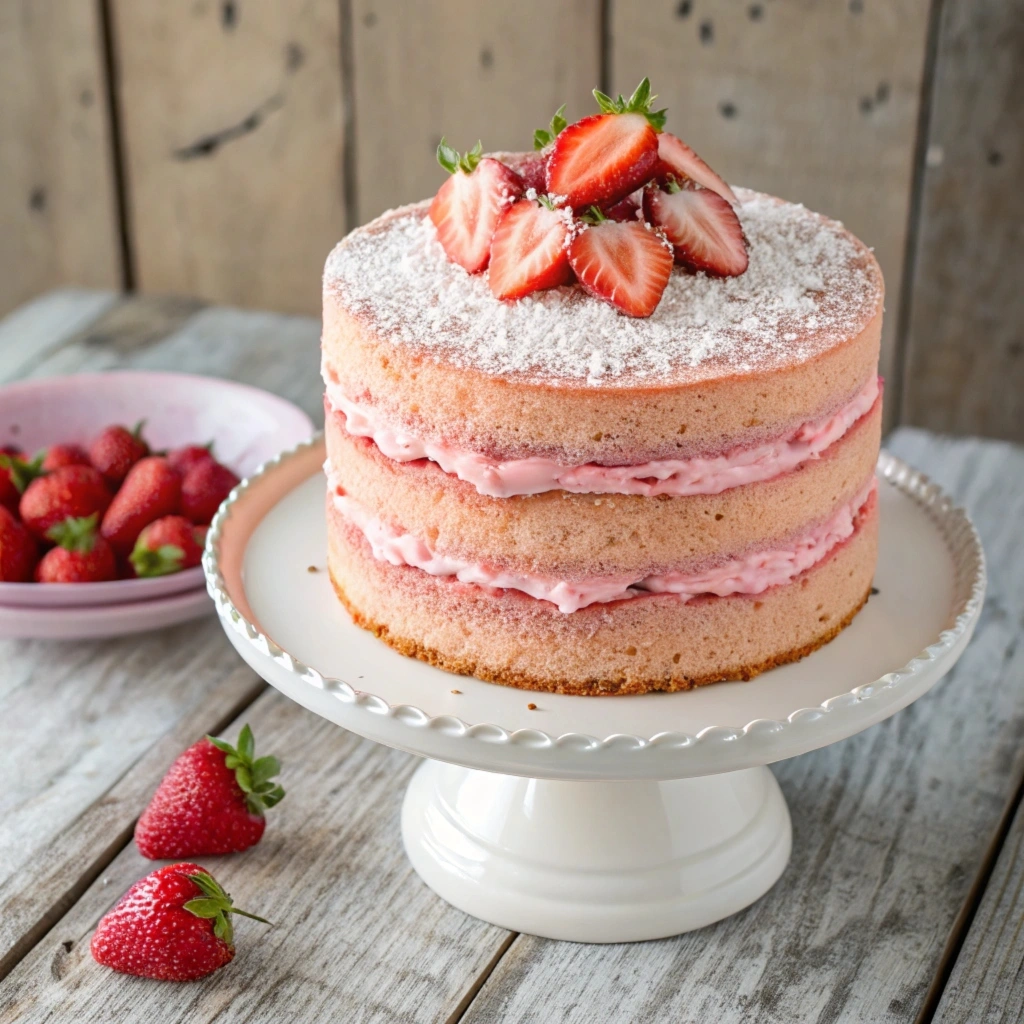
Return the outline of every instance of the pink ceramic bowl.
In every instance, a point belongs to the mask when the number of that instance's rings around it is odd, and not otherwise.
[[[87,444],[105,425],[120,423],[131,426],[145,419],[144,436],[155,451],[213,440],[215,456],[242,477],[249,475],[264,461],[310,436],[315,428],[307,415],[288,401],[258,389],[220,379],[166,372],[119,371],[24,381],[0,388],[0,445],[12,444],[31,454],[57,442]],[[0,620],[6,607],[73,614],[75,608],[117,606],[119,621],[132,603],[144,603],[147,620],[154,618],[155,603],[205,586],[201,566],[180,573],[150,579],[88,584],[25,584],[0,582]],[[0,635],[37,635],[30,630],[4,631],[0,623]],[[18,616],[18,623],[29,624],[24,616]]]

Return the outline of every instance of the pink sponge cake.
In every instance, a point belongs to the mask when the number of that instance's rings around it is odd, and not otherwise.
[[[722,680],[746,678],[815,650],[849,624],[868,596],[876,560],[877,516],[874,475],[880,435],[881,399],[877,368],[883,297],[882,275],[869,250],[838,224],[791,203],[728,186],[680,141],[666,134],[637,94],[555,133],[535,157],[497,158],[441,153],[452,176],[434,201],[390,212],[349,235],[328,258],[324,280],[323,374],[326,383],[329,565],[336,592],[356,621],[402,652],[450,670],[528,689],[593,695],[681,689]],[[546,175],[547,195],[525,185],[525,175]]]

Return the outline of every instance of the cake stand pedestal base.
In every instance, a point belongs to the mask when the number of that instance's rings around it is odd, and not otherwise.
[[[426,759],[417,770],[407,790],[402,810],[402,833],[407,854],[419,875],[440,897],[469,914],[508,929],[549,938],[587,942],[620,942],[660,938],[699,928],[729,916],[754,902],[776,882],[789,859],[792,833],[788,809],[774,776],[765,766],[692,779],[661,781],[560,781],[503,775]]]

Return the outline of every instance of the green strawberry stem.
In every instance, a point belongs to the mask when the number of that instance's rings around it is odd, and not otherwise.
[[[183,903],[183,908],[198,917],[214,920],[214,934],[229,945],[233,945],[233,929],[228,914],[236,914],[273,926],[270,921],[233,906],[229,895],[210,874],[203,873],[185,875],[205,894]]]
[[[185,555],[184,549],[177,545],[163,545],[153,550],[145,544],[144,539],[140,536],[129,558],[138,577],[155,577],[175,573],[181,570]]]
[[[554,114],[547,129],[537,129],[534,133],[534,150],[541,150],[555,139],[567,125],[564,113],[566,105],[562,104]]]
[[[598,206],[592,205],[585,213],[581,214],[579,219],[592,226],[607,220],[607,218]]]
[[[45,452],[40,452],[31,461],[4,453],[0,452],[0,468],[8,471],[11,481],[19,493],[24,493],[30,483],[38,477],[44,475],[42,464],[45,457]]]
[[[86,517],[69,517],[51,527],[46,533],[47,538],[66,550],[73,552],[89,553],[93,550],[97,537],[97,529],[99,518],[98,512]]]
[[[652,95],[649,79],[645,76],[628,101],[620,94],[614,99],[596,89],[592,92],[602,112],[611,114],[638,113],[646,117],[652,128],[659,132],[664,129],[667,112],[666,108],[653,112],[650,108],[656,96]]]
[[[475,170],[479,163],[482,155],[482,143],[479,139],[474,147],[465,154],[461,154],[447,144],[446,140],[443,136],[437,148],[437,159],[442,168],[452,174],[462,171],[463,173],[470,174]]]
[[[225,766],[235,771],[236,781],[245,795],[248,809],[254,814],[263,815],[265,810],[277,804],[285,795],[284,788],[270,780],[281,771],[279,759],[271,755],[255,758],[254,736],[251,729],[247,723],[242,728],[235,747],[226,741],[207,735],[208,740],[226,755]]]

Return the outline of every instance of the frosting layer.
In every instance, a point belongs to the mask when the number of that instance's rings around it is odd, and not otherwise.
[[[331,489],[334,508],[366,537],[376,560],[418,568],[433,576],[455,576],[459,581],[486,587],[516,590],[557,606],[562,613],[570,613],[594,604],[623,600],[646,593],[675,594],[685,601],[700,595],[760,594],[768,588],[786,583],[827,556],[830,551],[853,534],[860,511],[871,498],[877,486],[873,475],[855,497],[837,510],[830,519],[783,548],[753,552],[698,573],[669,572],[637,580],[621,577],[597,577],[571,582],[523,572],[515,573],[436,552],[427,542],[381,520],[348,495],[340,492],[333,483]]]
[[[351,400],[325,371],[326,393],[331,409],[343,415],[348,433],[371,439],[385,456],[403,463],[428,458],[446,472],[473,485],[480,494],[502,498],[562,490],[575,493],[689,496],[720,493],[733,487],[772,479],[819,455],[842,436],[872,408],[880,392],[880,379],[873,375],[852,400],[828,418],[803,425],[786,438],[708,458],[663,459],[630,466],[605,466],[594,464],[567,467],[550,458],[528,457],[500,462],[454,445],[420,439],[387,423],[374,406]]]

